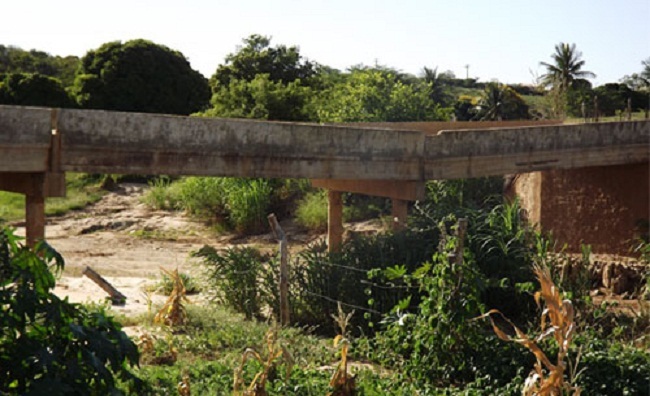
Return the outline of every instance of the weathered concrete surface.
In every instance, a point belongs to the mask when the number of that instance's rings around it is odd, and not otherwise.
[[[644,162],[650,157],[650,121],[636,121],[535,127],[523,127],[506,129],[467,130],[443,131],[433,136],[427,136],[425,143],[424,174],[425,179],[443,179],[466,178],[529,172],[552,169],[562,169]]]
[[[84,172],[257,177],[293,177],[317,179],[422,181],[432,179],[464,178],[560,169],[645,162],[650,156],[650,121],[445,131],[432,135],[424,132],[309,124],[202,118],[89,110],[59,109],[55,122],[58,135],[51,137],[51,110],[0,105],[0,172],[80,171]],[[48,150],[55,142],[60,151]]]
[[[50,145],[51,125],[51,109],[8,106],[0,105],[0,172],[45,172],[48,167],[48,154]]]
[[[189,117],[82,110],[60,110],[57,129],[61,135],[62,169],[66,171],[83,171],[88,172],[265,177],[344,178],[406,180],[421,180],[421,161],[424,137],[421,133],[405,131],[400,133],[384,130],[376,130],[306,124]]]
[[[412,122],[354,122],[350,123],[330,124],[333,125],[346,126],[358,128],[382,128],[394,130],[406,130],[419,131],[429,135],[433,135],[437,134],[441,131],[457,130],[499,128],[510,128],[527,126],[560,125],[563,123],[558,120],[507,120],[505,121],[434,121]]]
[[[400,200],[409,201],[424,200],[425,196],[425,183],[421,181],[405,181],[395,180],[391,181],[381,180],[341,180],[319,179],[312,179],[311,183],[313,187],[322,188],[335,191],[356,193],[380,197],[385,197]]]

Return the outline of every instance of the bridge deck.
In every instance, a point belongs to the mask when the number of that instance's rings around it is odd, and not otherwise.
[[[28,108],[24,107],[0,106],[0,172],[48,172],[53,170],[101,173],[123,173],[257,177],[287,177],[329,179],[418,180],[474,177],[550,169],[633,163],[647,160],[650,154],[650,122],[645,121],[445,131],[432,135],[417,131],[294,123],[188,117],[88,110]]]
[[[644,162],[650,158],[650,121],[618,122],[588,124],[505,127],[432,132],[419,126],[416,131],[352,125],[328,125],[207,118],[86,110],[0,106],[0,188],[27,194],[27,210],[39,212],[34,227],[43,227],[43,196],[63,195],[65,191],[64,172],[69,171],[106,173],[306,178],[319,179],[318,184],[336,192],[338,188],[361,188],[365,191],[394,191],[394,200],[417,199],[423,190],[417,186],[428,179],[465,178],[520,173],[543,170],[615,165]],[[408,124],[397,124],[398,128],[408,128]]]

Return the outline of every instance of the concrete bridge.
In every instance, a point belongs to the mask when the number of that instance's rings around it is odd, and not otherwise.
[[[185,175],[285,178],[310,178],[316,186],[330,189],[330,248],[338,246],[342,234],[340,194],[343,190],[393,198],[394,216],[405,218],[407,201],[422,198],[425,180],[463,178],[522,173],[548,170],[644,163],[650,158],[650,121],[643,121],[563,125],[504,126],[493,128],[480,123],[446,123],[447,131],[428,123],[320,125],[312,124],[189,117],[90,110],[58,109],[0,106],[0,189],[25,194],[28,244],[45,236],[44,197],[65,195],[65,172]]]

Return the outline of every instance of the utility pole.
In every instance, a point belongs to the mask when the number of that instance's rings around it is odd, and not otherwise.
[[[468,64],[467,63],[464,67],[466,68],[466,79],[469,79],[469,69],[470,65]]]

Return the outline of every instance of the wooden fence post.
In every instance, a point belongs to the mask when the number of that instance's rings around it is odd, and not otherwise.
[[[280,257],[279,291],[280,297],[280,322],[282,326],[286,326],[290,324],[290,314],[288,296],[288,250],[286,236],[278,222],[276,216],[273,214],[269,214],[268,219],[269,223],[279,243]]]

